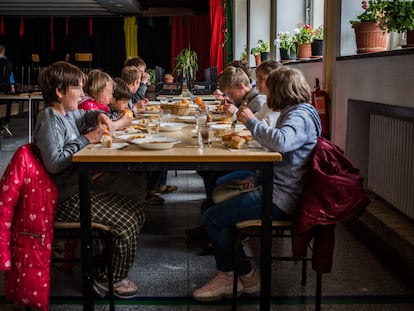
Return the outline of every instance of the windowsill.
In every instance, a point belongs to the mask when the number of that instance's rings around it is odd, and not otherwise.
[[[397,56],[414,54],[414,47],[409,47],[405,48],[401,48],[388,51],[372,53],[364,53],[352,55],[342,56],[337,57],[336,60],[338,61],[355,59],[374,58],[382,57]]]
[[[304,59],[291,60],[285,61],[280,62],[284,65],[291,65],[296,64],[309,63],[318,62],[322,62],[323,58],[321,57],[314,57],[316,58]]]

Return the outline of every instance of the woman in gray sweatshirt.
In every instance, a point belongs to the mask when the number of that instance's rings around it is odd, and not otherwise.
[[[273,219],[288,219],[292,217],[298,203],[304,180],[304,176],[310,167],[313,151],[321,132],[321,125],[319,117],[314,107],[309,104],[311,89],[300,71],[284,66],[273,71],[268,78],[266,84],[269,91],[267,103],[270,109],[281,112],[275,127],[271,127],[257,119],[252,111],[247,106],[240,106],[237,115],[238,121],[242,122],[251,132],[257,142],[271,151],[281,152],[284,160],[274,163],[273,184],[272,215]],[[223,203],[211,206],[203,215],[203,224],[212,241],[217,271],[216,275],[207,284],[193,292],[193,297],[198,300],[205,301],[220,300],[223,296],[232,296],[233,272],[233,247],[235,240],[234,224],[244,220],[261,218],[262,195],[260,190],[254,190],[238,196]],[[260,291],[260,277],[249,261],[241,261],[239,268],[238,293],[254,294]],[[239,182],[245,189],[252,188],[260,183],[260,175],[253,175]]]

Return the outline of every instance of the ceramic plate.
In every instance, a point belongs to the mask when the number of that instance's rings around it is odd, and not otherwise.
[[[213,124],[209,126],[211,127],[211,128],[216,130],[221,129],[219,130],[227,129],[231,129],[231,124]],[[235,131],[235,132],[239,132],[245,129],[245,126],[242,124],[236,124]]]
[[[188,123],[195,123],[195,117],[193,116],[177,116],[177,118],[176,119],[183,122]]]
[[[140,146],[141,148],[151,150],[163,150],[172,148],[174,145],[180,143],[181,141],[177,139],[160,136],[153,136],[152,138],[144,139],[140,139],[132,140],[131,142]]]
[[[91,148],[96,149],[111,150],[111,149],[115,150],[113,149],[121,149],[126,147],[130,144],[126,143],[113,143],[111,147],[109,148],[103,148],[102,149],[101,144],[96,144]]]
[[[170,122],[161,122],[160,125],[160,131],[167,132],[172,132],[181,130],[184,127],[186,127],[186,124]]]
[[[145,133],[138,133],[134,134],[128,134],[120,135],[116,136],[116,138],[124,140],[130,140],[142,138],[145,138],[149,136],[149,134]]]

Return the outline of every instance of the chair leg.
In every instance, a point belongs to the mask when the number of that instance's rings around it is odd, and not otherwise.
[[[240,254],[238,250],[239,250],[239,246],[241,242],[242,231],[240,231],[236,238],[233,251],[234,255],[234,261],[233,268],[234,266],[233,279],[233,283],[232,304],[232,311],[236,311],[237,309],[237,302],[238,294],[237,296],[238,286],[238,282],[239,272],[238,274],[240,260],[242,260],[243,259],[239,258]]]
[[[115,311],[114,297],[113,276],[113,268],[112,264],[113,250],[113,238],[111,233],[108,233],[106,238],[107,242],[107,247],[108,251],[107,258],[108,284],[108,288],[109,292],[108,295],[110,306],[110,311]]]
[[[315,300],[315,311],[320,311],[321,309],[321,292],[322,274],[318,272],[317,273],[316,289]]]
[[[301,285],[304,286],[306,285],[307,277],[307,258],[306,260],[307,255],[307,251],[306,251],[303,258],[302,259],[302,270],[301,281]]]

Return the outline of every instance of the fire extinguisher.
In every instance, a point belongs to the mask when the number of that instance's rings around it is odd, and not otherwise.
[[[316,84],[314,90],[312,91],[311,102],[312,104],[316,109],[319,115],[321,121],[322,127],[322,131],[321,135],[326,138],[329,138],[329,106],[328,108],[329,102],[329,98],[327,92],[320,89],[319,78],[316,78]]]

